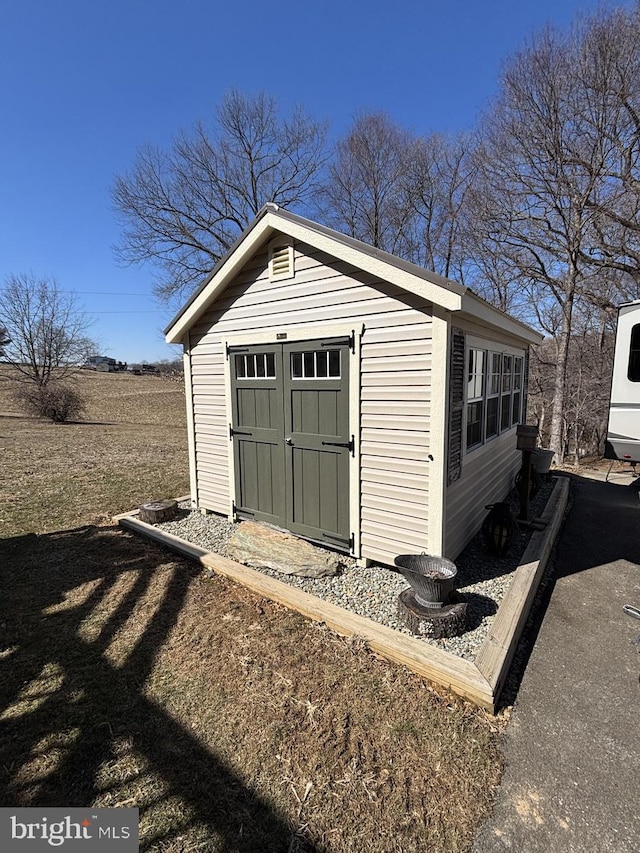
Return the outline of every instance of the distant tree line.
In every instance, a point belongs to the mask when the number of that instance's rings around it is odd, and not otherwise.
[[[142,373],[152,373],[163,377],[178,378],[182,377],[184,373],[183,361],[181,357],[173,359],[165,359],[158,361],[151,362],[144,360],[141,362],[130,363],[127,368],[129,372]]]

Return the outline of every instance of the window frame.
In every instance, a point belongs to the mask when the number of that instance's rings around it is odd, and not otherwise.
[[[500,435],[500,405],[502,376],[503,354],[499,350],[493,349],[488,350],[487,375],[486,406],[484,433],[484,442]],[[488,433],[488,425],[490,409],[490,404],[496,400],[495,419],[495,432]],[[494,359],[497,359],[498,367],[498,372],[494,372]],[[497,380],[495,390],[493,390],[493,382],[494,376]]]
[[[640,382],[640,324],[635,323],[631,328],[629,338],[629,352],[627,368],[627,379],[632,383]]]
[[[516,428],[523,416],[525,383],[524,371],[526,362],[526,351],[467,334],[465,349],[465,360],[463,426],[464,455],[474,452]],[[471,443],[469,429],[478,421],[470,421],[470,406],[476,407],[481,403],[480,436]],[[477,372],[471,373],[471,366],[477,367],[478,356],[471,362],[471,354],[473,352],[483,352],[483,377],[478,377]],[[496,407],[493,416],[495,420],[495,432],[489,432],[492,406]],[[514,420],[514,400],[518,400],[516,408],[519,420]],[[478,396],[477,392],[479,383],[482,389],[482,396]],[[499,375],[494,369],[497,363],[500,367]],[[473,390],[476,396],[470,396]]]
[[[290,374],[292,382],[307,381],[333,381],[342,379],[342,362],[340,349],[328,347],[322,350],[313,349],[290,352]],[[325,374],[320,369],[321,361],[325,363],[323,369],[327,368]],[[337,373],[335,360],[337,354]],[[323,356],[322,360],[317,356]]]
[[[239,382],[250,381],[272,381],[277,378],[277,368],[275,354],[271,352],[257,352],[255,353],[235,353],[235,374],[236,378]],[[251,365],[253,373],[250,372],[249,365]]]
[[[484,443],[484,426],[486,411],[486,397],[487,351],[478,347],[468,346],[466,355],[465,408],[466,415],[465,422],[465,446],[471,449]],[[469,430],[471,423],[480,425],[479,439],[469,445]],[[475,408],[479,407],[480,416],[478,420],[470,421],[469,414],[471,405]],[[471,386],[473,386],[474,395],[470,396]],[[479,359],[482,363],[478,371],[478,363]]]

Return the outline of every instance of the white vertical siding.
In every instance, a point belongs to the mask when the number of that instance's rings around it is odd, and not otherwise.
[[[227,514],[230,508],[228,415],[225,400],[225,358],[222,342],[227,336],[239,333],[262,335],[290,330],[290,340],[304,335],[304,328],[345,322],[366,327],[361,341],[360,452],[361,478],[361,556],[392,563],[394,556],[405,551],[427,550],[429,422],[431,375],[431,310],[423,300],[303,245],[296,246],[294,278],[284,282],[269,282],[266,249],[258,253],[202,319],[191,330],[191,357],[196,461],[198,472],[198,500],[201,507]]]

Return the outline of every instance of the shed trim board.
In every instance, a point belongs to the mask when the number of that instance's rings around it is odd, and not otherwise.
[[[198,500],[197,468],[195,454],[192,450],[195,446],[195,426],[193,404],[193,392],[191,368],[191,359],[189,337],[188,331],[184,336],[183,345],[183,360],[187,427],[188,445],[189,450],[188,455],[189,466],[190,500],[192,507],[197,507]]]
[[[429,551],[434,556],[444,556],[446,544],[444,535],[446,522],[446,507],[445,492],[446,488],[448,403],[448,376],[450,336],[451,325],[446,313],[441,309],[434,307],[432,322],[432,355],[434,366],[432,373],[430,428],[430,451],[431,463],[429,485],[431,499],[429,503],[428,531]]]

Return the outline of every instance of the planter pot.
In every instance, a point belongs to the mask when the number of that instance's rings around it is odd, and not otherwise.
[[[532,454],[532,464],[538,474],[545,475],[549,473],[550,467],[554,457],[554,452],[547,449],[537,449]]]
[[[395,564],[411,586],[418,604],[427,608],[442,608],[447,602],[455,586],[455,579],[457,572],[457,568],[453,562],[445,558],[435,557],[424,555],[401,555],[395,558]]]
[[[482,524],[482,531],[490,553],[497,556],[502,556],[506,554],[517,530],[517,524],[509,505],[506,501],[488,505],[484,508],[491,510]],[[522,481],[521,471],[516,478],[516,484]]]

